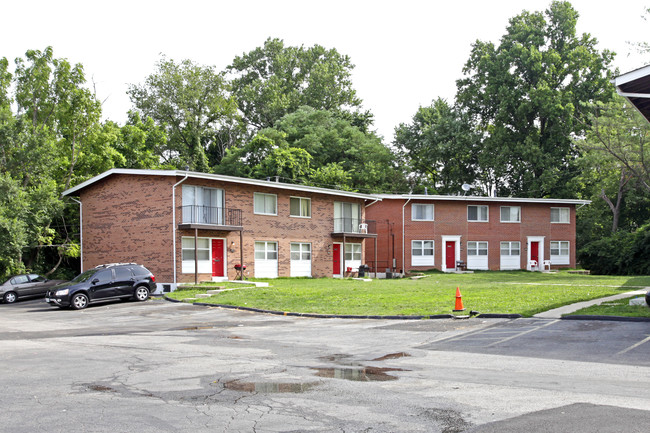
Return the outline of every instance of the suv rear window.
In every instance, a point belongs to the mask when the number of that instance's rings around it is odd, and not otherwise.
[[[137,276],[147,276],[152,273],[145,268],[140,266],[138,266],[136,267],[130,268],[136,277]]]

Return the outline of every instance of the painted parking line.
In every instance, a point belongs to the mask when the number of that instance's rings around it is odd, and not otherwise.
[[[617,355],[623,354],[636,348],[649,341],[650,341],[650,336],[648,336],[648,337],[623,350],[617,353]]]
[[[541,329],[554,324],[558,322],[560,320],[554,320],[544,324],[525,331],[523,331],[511,336],[500,340],[486,346],[486,347],[490,347],[495,346],[495,345],[504,343],[511,340],[536,331],[541,330]]]

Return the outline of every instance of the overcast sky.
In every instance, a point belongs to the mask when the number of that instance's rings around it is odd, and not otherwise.
[[[396,125],[410,120],[418,108],[439,97],[452,101],[456,90],[455,81],[462,76],[462,68],[469,56],[472,43],[477,40],[497,42],[504,33],[509,19],[524,10],[543,11],[551,4],[549,0],[391,1],[330,0],[321,2],[285,0],[185,1],[114,0],[106,2],[68,0],[4,1],[0,23],[0,56],[11,60],[23,56],[26,50],[53,47],[55,57],[83,64],[89,81],[94,81],[99,99],[103,101],[104,118],[123,124],[131,104],[126,92],[129,83],[142,83],[162,54],[174,60],[190,59],[202,65],[212,65],[221,71],[237,56],[262,45],[269,36],[284,39],[286,45],[322,45],[348,55],[356,66],[353,72],[354,86],[364,103],[375,115],[375,127],[390,143]],[[646,6],[650,8],[650,0],[620,0],[616,2],[573,0],[572,4],[579,11],[578,31],[589,33],[598,39],[600,49],[609,49],[616,52],[615,66],[623,73],[650,63],[650,55],[640,56],[626,43],[631,42],[650,42],[650,23],[641,19]]]

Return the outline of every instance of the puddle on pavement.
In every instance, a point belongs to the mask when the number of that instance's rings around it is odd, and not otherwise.
[[[397,371],[409,371],[404,369],[394,368],[364,367],[360,368],[311,368],[316,371],[316,376],[328,378],[333,378],[354,381],[389,381],[396,380],[399,378],[397,377],[386,373]]]
[[[373,359],[372,361],[382,361],[390,359],[395,359],[405,357],[410,357],[411,355],[407,353],[403,352],[398,352],[396,353],[388,354],[378,358]]]
[[[226,382],[223,385],[226,389],[245,392],[274,393],[300,393],[308,391],[319,384],[315,382],[307,383],[283,383],[261,382],[247,382],[236,380],[232,381]]]

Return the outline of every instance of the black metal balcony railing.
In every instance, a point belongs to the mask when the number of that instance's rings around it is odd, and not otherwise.
[[[220,207],[214,207],[194,205],[182,206],[182,224],[200,224],[226,226],[242,226],[242,209],[232,209]]]
[[[376,221],[372,220],[363,220],[356,218],[334,218],[334,233],[359,234],[376,234]]]

